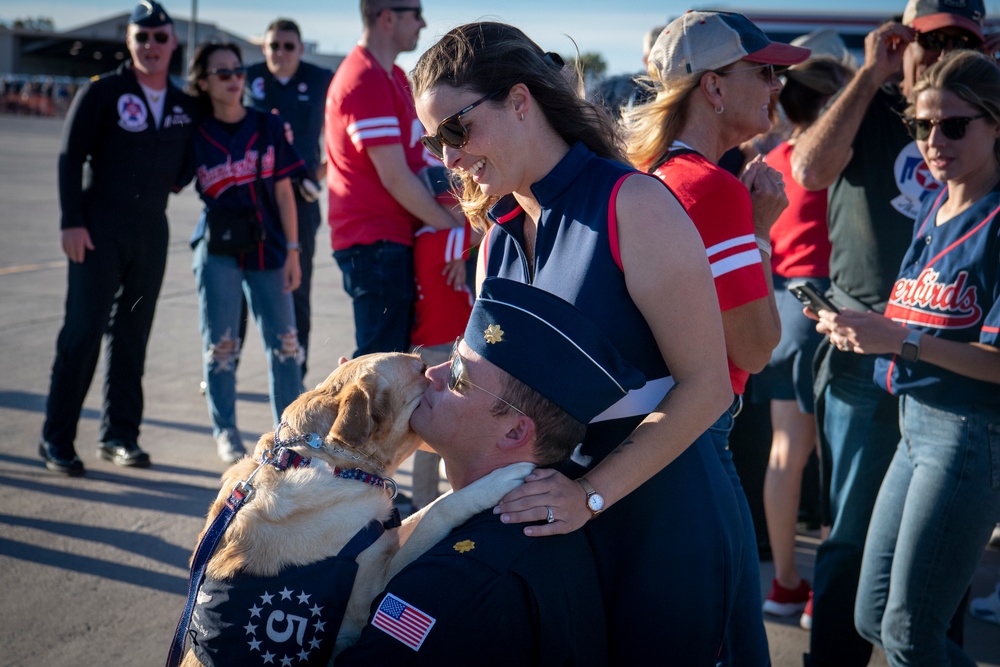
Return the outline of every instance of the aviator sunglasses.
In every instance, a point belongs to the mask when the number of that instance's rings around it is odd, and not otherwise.
[[[984,118],[984,114],[973,116],[944,118],[939,120],[904,117],[903,120],[911,137],[918,141],[924,141],[928,140],[933,126],[938,126],[945,137],[950,140],[961,140],[965,135],[968,124],[974,120]]]
[[[281,42],[273,41],[268,44],[272,52],[282,50],[285,52],[292,52],[298,49],[298,45],[293,42]]]
[[[222,82],[229,81],[232,77],[242,78],[246,75],[246,67],[239,67],[234,69],[224,68],[220,68],[212,69],[207,72],[208,75],[216,75]]]
[[[452,391],[459,391],[461,386],[466,384],[473,387],[481,390],[508,406],[512,409],[521,414],[527,416],[524,412],[506,400],[499,396],[480,386],[475,384],[469,380],[466,366],[464,360],[458,353],[458,346],[461,339],[460,338],[455,341],[452,351],[448,388]]]
[[[503,93],[505,89],[500,89],[486,95],[454,114],[444,119],[439,125],[435,134],[422,136],[420,140],[424,147],[440,160],[444,160],[443,145],[458,149],[462,148],[469,143],[469,131],[462,121],[462,117],[480,104]]]
[[[136,42],[140,44],[146,44],[151,38],[158,44],[165,44],[170,40],[170,35],[165,32],[161,32],[151,33],[143,31],[136,31],[133,36]]]

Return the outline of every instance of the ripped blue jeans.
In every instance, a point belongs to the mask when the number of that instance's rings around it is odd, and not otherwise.
[[[292,296],[283,292],[283,270],[242,270],[235,257],[214,255],[207,252],[206,243],[202,240],[195,248],[193,266],[199,297],[200,323],[203,342],[203,369],[209,413],[215,437],[225,429],[236,429],[236,393],[235,360],[242,352],[242,342],[239,337],[243,293],[261,336],[268,363],[270,401],[275,425],[279,422],[281,413],[301,392],[301,364],[305,356],[297,338]]]

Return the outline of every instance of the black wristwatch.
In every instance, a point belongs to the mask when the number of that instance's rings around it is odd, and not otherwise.
[[[902,358],[909,362],[915,362],[919,359],[920,349],[920,339],[922,335],[922,331],[912,330],[907,336],[903,342],[899,353]]]

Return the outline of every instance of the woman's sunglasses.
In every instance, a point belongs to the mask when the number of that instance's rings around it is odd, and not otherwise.
[[[497,96],[504,92],[504,88],[488,94],[458,112],[444,119],[439,125],[435,134],[422,136],[420,140],[424,147],[440,160],[444,160],[443,145],[458,149],[463,148],[469,141],[469,133],[468,129],[461,120],[462,116],[484,102]]]
[[[947,139],[956,141],[962,139],[965,135],[968,124],[974,120],[984,118],[984,113],[975,116],[943,118],[938,120],[904,117],[903,120],[911,137],[918,141],[924,141],[928,140],[933,126],[938,126]]]
[[[468,377],[468,373],[463,359],[458,353],[458,347],[460,339],[456,339],[452,352],[448,388],[453,391],[459,391],[463,385],[468,385],[481,390],[510,407],[512,409],[521,414],[526,416],[524,412],[506,400],[484,388],[471,382]]]
[[[773,83],[775,75],[775,70],[773,64],[761,64],[752,66],[735,68],[728,70],[712,70],[717,74],[724,76],[735,72],[761,69],[760,75],[762,79],[766,81],[770,87]]]
[[[171,36],[165,32],[159,32],[153,33],[142,31],[136,31],[133,36],[136,42],[140,44],[145,44],[152,38],[157,43],[162,45],[167,43]]]
[[[211,69],[206,73],[209,75],[214,75],[218,77],[220,81],[224,82],[229,81],[232,77],[243,78],[246,74],[246,67],[239,67],[234,69],[222,68]]]

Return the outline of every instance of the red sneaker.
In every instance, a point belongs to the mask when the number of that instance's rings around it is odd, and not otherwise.
[[[800,618],[800,627],[805,630],[811,631],[812,625],[813,601],[813,592],[809,591],[809,598],[803,613]]]
[[[780,617],[792,616],[801,612],[805,609],[810,598],[811,589],[809,584],[804,578],[796,589],[789,589],[782,587],[775,578],[772,582],[772,587],[763,604],[763,612],[772,615]]]

